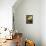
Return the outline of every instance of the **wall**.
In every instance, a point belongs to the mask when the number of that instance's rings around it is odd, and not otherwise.
[[[41,3],[41,36],[42,46],[46,46],[46,0],[42,0]]]
[[[15,18],[16,21],[15,21],[15,24],[18,31],[23,32],[23,34],[25,35],[24,37],[27,36],[26,33],[28,33],[28,37],[30,33],[31,39],[34,38],[35,41],[39,44],[40,42],[39,43],[37,42],[40,39],[40,36],[39,36],[39,39],[38,36],[36,37],[36,34],[35,34],[36,32],[40,32],[41,31],[41,37],[42,39],[41,40],[42,41],[42,46],[46,46],[46,36],[45,35],[46,35],[46,0],[42,0],[42,2],[41,3],[42,5],[41,5],[41,26],[42,27],[41,30],[36,28],[40,28],[40,24],[36,24],[36,22],[39,23],[36,21],[37,20],[39,21],[40,19],[39,19],[40,15],[39,15],[40,13],[39,13],[39,10],[38,10],[40,6],[40,0],[38,0],[36,1],[36,0],[32,0],[32,1],[30,0],[30,1],[27,0],[25,4],[25,0],[24,3],[21,4],[24,5],[24,7],[23,6],[21,6],[21,8],[19,8],[20,10],[17,10],[18,8],[17,9],[15,9],[16,6],[14,7],[14,10],[16,10],[15,12],[15,15],[16,15]],[[10,30],[12,28],[12,7],[13,5],[16,2],[16,0],[0,0],[0,26],[7,27],[9,28],[10,27]],[[29,24],[28,25],[25,23],[25,16],[26,14],[33,14],[34,17],[34,19],[35,20],[33,24]],[[33,8],[35,9],[34,7],[37,7],[38,8],[37,10],[33,10]],[[19,14],[17,14],[18,11],[20,11],[20,13]],[[37,13],[37,16],[35,16],[36,15],[36,11],[38,11]],[[35,2],[37,6],[35,6]],[[31,11],[30,8],[32,9]],[[17,15],[19,15],[18,17]],[[29,4],[31,4],[29,5]],[[24,10],[24,9],[26,9]],[[21,11],[23,11],[21,12]],[[32,12],[34,12],[32,13]],[[21,16],[21,15],[23,15]],[[18,27],[18,26],[20,26]],[[39,26],[37,27],[37,26]],[[32,28],[34,28],[32,29]],[[29,30],[27,31],[27,30]],[[38,31],[38,30],[40,30]],[[31,1],[31,2],[30,2]],[[28,3],[28,4],[27,3]],[[33,5],[32,5],[33,4]],[[31,5],[31,6],[30,5]],[[20,7],[20,6],[19,6]],[[29,6],[29,7],[28,7]],[[28,9],[29,9],[29,10]],[[34,11],[35,11],[35,12]],[[19,16],[20,16],[20,17]],[[39,17],[38,17],[39,16]],[[34,23],[35,23],[35,24]],[[32,25],[33,25],[33,26]],[[36,25],[36,26],[35,25]],[[34,33],[33,33],[34,32]]]
[[[21,4],[20,2],[20,6],[19,4],[16,9],[16,7],[13,7],[14,12],[15,24],[15,28],[19,31],[17,32],[22,32],[23,33],[25,38],[31,39],[35,41],[36,45],[37,46],[41,46],[41,17],[40,19],[41,15],[41,1],[39,0],[23,0]],[[26,24],[26,15],[33,15],[33,24]],[[16,6],[15,4],[14,6]]]
[[[12,28],[12,8],[13,4],[17,1],[15,0],[0,0],[0,27],[6,27],[10,29]]]
[[[4,32],[0,34],[0,38],[5,38],[5,36],[10,35],[9,31],[5,32],[4,29],[2,29],[5,27],[9,29],[10,31],[12,28],[12,22],[13,24],[12,18],[12,14],[13,16],[12,11],[12,7],[16,1],[17,0],[0,0],[0,31],[1,33],[2,31]],[[1,29],[2,26],[3,28]]]

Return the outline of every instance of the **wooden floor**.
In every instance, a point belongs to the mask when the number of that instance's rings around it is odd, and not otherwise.
[[[15,39],[11,40],[6,40],[6,42],[2,43],[0,46],[16,46],[15,43]]]

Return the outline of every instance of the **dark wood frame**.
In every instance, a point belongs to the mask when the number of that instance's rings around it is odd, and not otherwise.
[[[33,24],[33,15],[26,15],[26,24]],[[32,19],[28,20],[29,17],[32,17]]]

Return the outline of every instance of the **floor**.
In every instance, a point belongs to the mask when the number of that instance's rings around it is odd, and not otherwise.
[[[11,40],[6,40],[6,42],[2,43],[0,46],[16,46],[15,43],[15,39]]]

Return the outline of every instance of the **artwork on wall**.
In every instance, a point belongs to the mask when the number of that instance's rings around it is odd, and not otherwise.
[[[26,15],[26,24],[33,24],[33,15]]]

